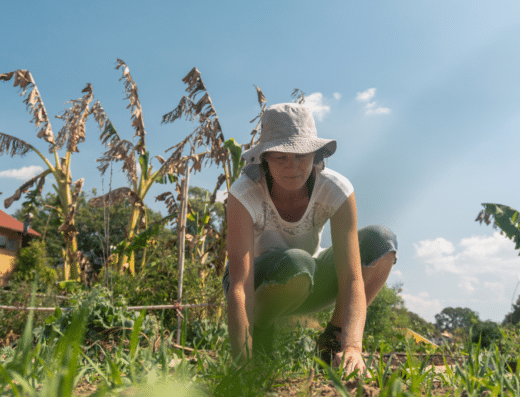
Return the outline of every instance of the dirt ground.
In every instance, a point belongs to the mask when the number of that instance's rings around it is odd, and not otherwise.
[[[324,397],[339,397],[341,396],[330,380],[326,379],[322,373],[316,373],[312,372],[307,376],[298,376],[280,379],[276,382],[271,391],[266,397],[313,397],[317,396]],[[362,397],[377,397],[379,394],[379,389],[376,381],[366,384],[360,386],[359,380],[355,379],[344,383],[348,391],[355,395],[357,394],[358,386],[363,389]],[[80,397],[86,397],[92,395],[96,390],[98,385],[81,381],[75,389],[75,396]],[[433,367],[436,373],[441,373],[446,371],[441,355],[438,356],[434,355],[429,360],[430,365],[426,369]],[[400,362],[406,361],[406,356],[397,352],[393,357],[391,364],[391,369],[394,370],[398,368]],[[434,383],[434,395],[444,395],[451,390],[441,386],[440,379]],[[448,364],[451,365],[458,361],[455,357],[447,357]],[[388,363],[389,355],[384,355],[383,360]],[[422,360],[425,356],[417,355],[416,358]]]

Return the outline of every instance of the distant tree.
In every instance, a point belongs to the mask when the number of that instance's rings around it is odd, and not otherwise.
[[[431,337],[435,329],[435,326],[425,320],[417,314],[412,312],[405,309],[409,320],[409,328],[418,333],[422,335],[427,337]]]
[[[515,325],[520,323],[520,296],[519,296],[515,304],[512,305],[512,311],[506,315],[504,321],[503,319],[502,325],[512,324]]]
[[[75,219],[76,223],[78,247],[88,259],[97,272],[105,263],[107,258],[104,221],[107,209],[93,207],[87,204],[90,198],[97,196],[97,192],[94,188],[90,194],[83,192],[78,196]],[[57,232],[61,222],[55,212],[50,209],[57,200],[56,194],[49,193],[42,201],[41,209],[35,210],[32,226],[41,232],[49,258],[48,262],[53,268],[62,264],[61,253],[64,248],[64,243]],[[132,207],[131,203],[125,200],[110,207],[110,219],[108,231],[108,245],[114,247],[123,239]],[[147,216],[152,223],[162,219],[161,214],[145,207]],[[158,234],[167,238],[172,236],[172,232],[163,226]],[[20,220],[24,217],[22,210],[17,210],[13,216]],[[136,257],[140,260],[142,256],[142,250],[136,250]]]
[[[50,286],[57,281],[57,275],[56,270],[48,266],[47,255],[46,249],[44,243],[38,240],[32,240],[27,247],[22,248],[15,260],[14,267],[14,271],[12,277],[12,281],[27,281],[31,282],[37,279],[42,284]]]
[[[482,322],[478,322],[471,330],[472,340],[473,343],[477,343],[480,341],[481,346],[484,348],[489,348],[492,343],[502,338],[502,334],[500,330],[500,326],[496,323],[490,320]]]
[[[455,308],[451,307],[447,307],[442,310],[441,313],[435,315],[436,322],[435,327],[442,331],[448,331],[452,332],[458,329],[468,331],[472,324],[476,324],[480,321],[477,313],[468,308],[463,308],[459,307]]]
[[[400,327],[407,326],[403,323],[400,309],[404,308],[404,300],[398,295],[399,287],[393,288],[389,287],[385,284],[379,293],[375,298],[367,309],[365,328],[365,333],[368,335],[373,335],[375,339],[377,339],[393,331],[396,327],[396,323],[401,323]]]

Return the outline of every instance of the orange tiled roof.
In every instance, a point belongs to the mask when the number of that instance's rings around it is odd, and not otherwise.
[[[3,228],[23,233],[23,222],[17,220],[11,216],[0,210],[0,228]],[[38,232],[31,228],[29,228],[28,234],[33,236],[40,237],[42,236]]]

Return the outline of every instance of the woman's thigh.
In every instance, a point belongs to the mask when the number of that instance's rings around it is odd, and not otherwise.
[[[269,252],[262,255],[255,259],[254,266],[254,283],[255,290],[262,286],[273,284],[278,284],[282,285],[286,284],[292,279],[301,275],[307,275],[310,280],[312,290],[314,283],[314,278],[316,267],[315,259],[308,252],[298,249],[289,249]],[[226,294],[229,288],[229,271],[227,267],[223,278],[223,287]]]
[[[318,311],[333,305],[335,302],[338,291],[338,284],[333,254],[333,248],[329,247],[321,253],[316,260],[316,270],[314,276],[314,288],[306,300],[293,314],[300,314]],[[381,226],[368,226],[358,231],[358,236],[360,248],[361,264],[364,267],[368,267],[388,253],[391,252],[397,252],[397,241],[396,237],[388,228]]]

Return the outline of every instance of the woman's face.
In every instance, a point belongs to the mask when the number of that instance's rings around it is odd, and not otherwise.
[[[279,152],[266,152],[264,158],[267,162],[269,166],[269,170],[274,182],[275,183],[285,190],[295,191],[301,189],[305,184],[311,173],[313,168],[314,152],[306,154],[298,154]]]

